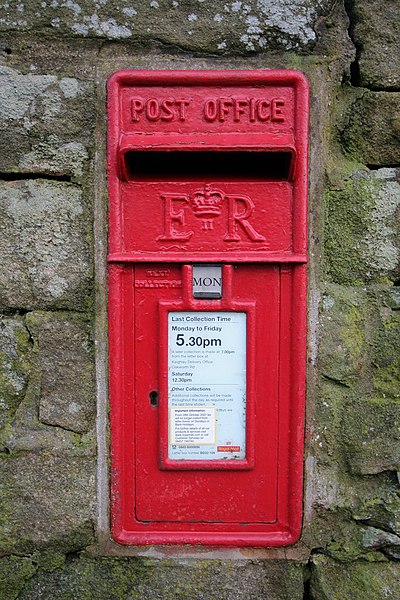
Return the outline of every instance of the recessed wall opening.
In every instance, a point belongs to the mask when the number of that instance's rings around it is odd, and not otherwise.
[[[254,150],[246,151],[217,151],[146,150],[142,151],[128,151],[123,154],[124,163],[123,168],[124,174],[127,180],[155,180],[171,178],[177,180],[212,178],[214,180],[291,180],[294,169],[294,153],[290,151],[258,151]]]

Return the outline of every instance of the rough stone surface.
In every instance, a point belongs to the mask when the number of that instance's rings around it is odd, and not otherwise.
[[[336,524],[332,532],[332,536],[324,548],[324,554],[337,561],[345,563],[358,560],[366,560],[370,562],[386,562],[384,551],[392,544],[398,542],[397,536],[384,531],[360,525],[348,519],[345,519],[343,513],[336,514]]]
[[[93,523],[96,492],[95,485],[95,459],[90,456],[63,453],[57,456],[44,452],[38,453],[26,453],[6,455],[0,453],[1,485],[0,536],[2,553],[31,553],[35,549],[42,548],[49,544],[65,552],[72,552],[93,542]]]
[[[73,598],[100,600],[141,600],[145,598],[168,600],[247,600],[251,598],[268,598],[268,600],[301,600],[303,596],[303,576],[301,566],[283,562],[272,562],[249,564],[237,562],[216,562],[199,561],[180,564],[151,562],[138,559],[111,559],[99,558],[95,560],[83,556],[68,563],[64,569],[33,578],[19,597],[22,600],[56,597],[60,600],[69,600]]]
[[[318,413],[320,422],[325,424],[319,431],[318,445],[322,448],[327,445],[336,461],[345,460],[341,468],[347,464],[353,474],[374,474],[389,470],[396,470],[400,463],[400,359],[398,349],[398,342],[400,335],[400,315],[398,309],[398,289],[381,286],[370,289],[328,285],[321,301],[319,357],[318,365],[323,379],[320,388],[322,405]],[[342,440],[343,452],[337,446],[337,440]],[[331,484],[335,488],[335,477]]]
[[[374,395],[378,394],[384,398],[400,399],[400,382],[399,378],[400,364],[398,349],[398,342],[400,330],[399,306],[400,294],[397,287],[387,288],[378,285],[367,292],[366,288],[340,286],[331,284],[326,286],[322,298],[320,316],[320,341],[319,368],[323,377],[347,387],[356,387],[364,392],[369,391]]]
[[[328,379],[349,387],[359,381],[360,377],[365,369],[367,360],[365,342],[365,326],[367,298],[365,291],[359,288],[348,288],[335,285],[331,285],[326,287],[321,303],[319,367],[322,376]]]
[[[356,521],[360,521],[373,527],[388,532],[400,535],[400,499],[395,484],[383,497],[374,497],[363,501],[361,507],[352,515]]]
[[[60,427],[44,424],[38,420],[39,415],[40,383],[39,376],[35,374],[29,382],[26,396],[19,406],[11,423],[0,431],[0,449],[5,453],[31,452],[36,453],[46,452],[61,455],[80,456],[83,452],[85,456],[95,456],[95,443],[93,430],[82,435]]]
[[[314,555],[311,579],[311,590],[310,595],[313,600],[366,600],[391,599],[396,600],[400,594],[400,563],[388,563],[361,561],[350,564],[338,563],[322,555]]]
[[[400,328],[400,291],[398,286],[387,291],[379,290],[375,292],[374,297],[380,303],[379,312],[379,317],[375,324],[372,343],[373,385],[374,391],[378,393],[384,398],[391,398],[400,400],[400,354],[399,350]]]
[[[89,226],[87,209],[80,190],[76,185],[42,180],[0,182],[0,208],[2,215],[0,226],[0,259],[2,266],[0,274],[0,306],[15,308],[68,308],[82,310],[87,304],[90,288],[91,270],[89,248]]]
[[[383,168],[375,171],[355,170],[349,176],[345,176],[340,187],[326,193],[327,211],[325,227],[327,272],[335,283],[356,285],[365,282],[380,282],[395,281],[400,275],[399,264],[400,252],[398,246],[400,231],[400,170],[392,168]]]
[[[34,76],[47,76],[52,75],[61,80],[65,77],[75,79],[81,83],[88,84],[88,102],[83,102],[81,109],[87,108],[89,116],[94,117],[96,112],[92,105],[90,85],[94,91],[96,87],[95,81],[97,62],[99,58],[99,49],[102,45],[99,40],[86,38],[74,39],[72,44],[70,38],[55,38],[51,33],[27,36],[26,32],[19,32],[15,31],[2,31],[0,49],[0,64],[8,69],[1,71],[11,78],[19,75]],[[88,142],[93,142],[92,136],[88,135]],[[83,129],[81,134],[86,134]]]
[[[400,546],[400,537],[386,531],[372,527],[364,527],[360,528],[362,537],[362,547],[368,549],[383,548],[387,546]]]
[[[367,165],[378,166],[387,166],[400,164],[400,92],[375,92],[364,90],[350,106],[347,118],[347,122],[342,133],[344,148],[353,158]]]
[[[378,285],[350,287],[330,283],[323,288],[320,304],[318,352],[318,367],[319,377],[310,440],[311,454],[307,460],[308,480],[315,509],[312,526],[314,544],[335,560],[348,562],[361,559],[380,562],[396,556],[396,549],[399,542],[399,488],[395,473],[399,463],[399,447],[400,423],[398,343],[399,335],[399,291],[397,287]]]
[[[129,40],[133,42],[157,41],[186,49],[216,53],[234,51],[249,52],[259,52],[267,48],[294,49],[312,46],[316,39],[315,26],[319,16],[328,14],[333,2],[329,0],[282,0],[278,3],[267,0],[230,1],[222,3],[217,0],[178,0],[170,2],[166,0],[123,0],[117,4],[112,0],[105,0],[100,3],[89,0],[78,2],[55,2],[45,5],[38,0],[31,0],[17,5],[3,2],[0,30],[40,30],[60,36],[94,37],[110,40]]]
[[[361,398],[348,403],[344,412],[343,431],[343,437],[346,448],[347,459],[352,472],[366,475],[379,473],[388,470],[400,470],[400,401],[386,398]]]
[[[83,321],[81,316],[70,313],[29,313],[27,317],[27,325],[36,342],[37,364],[40,371],[40,383],[41,391],[39,407],[39,420],[44,423],[64,428],[79,433],[83,433],[93,427],[96,408],[93,367],[93,353],[89,335],[88,325]]]
[[[34,575],[37,570],[37,568],[31,558],[26,557],[12,556],[13,555],[0,558],[0,600],[16,600],[20,591],[22,590],[27,581]]]
[[[28,331],[24,325],[23,318],[19,317],[12,318],[0,315],[0,430],[13,415],[19,404],[24,396],[27,385],[29,374],[30,337]]]
[[[23,74],[12,68],[0,66],[0,138],[1,172],[6,173],[44,173],[52,175],[80,177],[89,158],[88,149],[93,143],[92,137],[95,118],[93,102],[93,85],[72,77],[59,77],[52,75]]]
[[[395,90],[400,88],[400,6],[398,0],[386,0],[382,2],[378,0],[356,0],[352,3],[352,15],[353,27],[352,36],[358,48],[358,61],[361,86],[376,89],[387,90],[391,89]]]

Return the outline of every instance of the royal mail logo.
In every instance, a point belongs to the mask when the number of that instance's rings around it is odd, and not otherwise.
[[[241,448],[240,446],[226,445],[224,446],[217,446],[217,452],[229,452],[233,453],[236,452],[240,452]]]
[[[248,195],[240,194],[228,194],[207,184],[201,189],[196,190],[191,194],[165,192],[160,195],[161,200],[164,204],[164,233],[156,239],[160,241],[188,242],[194,234],[187,224],[188,211],[191,211],[193,215],[202,220],[202,230],[211,231],[214,227],[214,219],[224,217],[226,221],[226,232],[222,240],[229,242],[238,242],[244,239],[254,242],[265,242],[266,238],[258,232],[250,221],[255,209],[255,204]]]

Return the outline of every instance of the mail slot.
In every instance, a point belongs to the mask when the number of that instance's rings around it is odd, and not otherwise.
[[[304,405],[305,397],[308,89],[306,78],[296,71],[119,71],[108,82],[109,277],[109,370],[112,467],[112,529],[115,540],[124,544],[198,544],[224,546],[276,546],[296,543],[301,531]]]

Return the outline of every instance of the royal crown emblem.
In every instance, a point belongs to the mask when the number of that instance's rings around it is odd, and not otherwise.
[[[196,190],[191,197],[191,205],[195,216],[203,219],[203,229],[213,229],[213,224],[211,219],[220,215],[222,210],[222,206],[224,198],[224,194],[220,190],[212,189],[212,185],[205,185],[203,190]]]
[[[198,190],[194,192],[191,202],[194,214],[198,217],[210,217],[219,216],[221,213],[224,194],[218,190],[212,190],[210,185],[205,185],[203,190]]]

